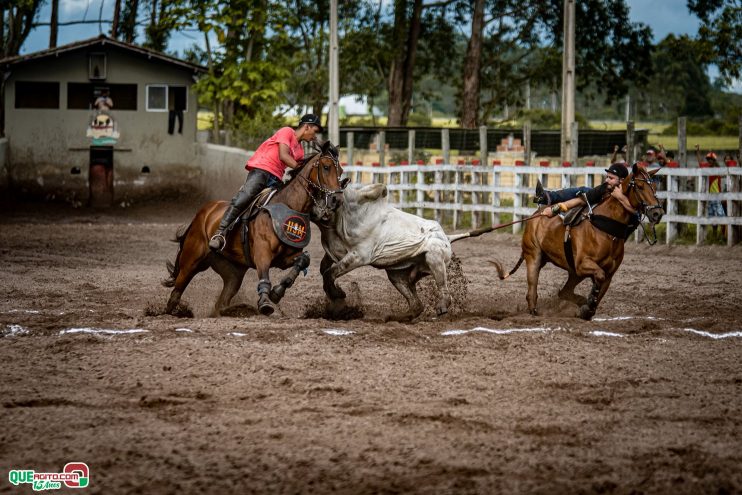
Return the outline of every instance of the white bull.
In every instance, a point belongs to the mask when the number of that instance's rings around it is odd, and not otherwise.
[[[336,279],[359,267],[368,265],[386,270],[389,279],[395,287],[406,299],[409,305],[408,313],[392,317],[399,320],[410,320],[420,315],[424,308],[416,292],[416,284],[424,275],[432,274],[440,292],[440,299],[435,307],[439,315],[447,313],[451,300],[448,287],[447,268],[452,256],[451,242],[467,235],[447,236],[438,222],[423,219],[390,206],[386,201],[387,190],[384,184],[371,184],[358,189],[346,189],[342,206],[333,214],[327,214],[323,219],[318,217],[326,211],[315,209],[313,219],[321,231],[321,238],[325,253],[320,269],[323,276],[323,288],[328,297],[334,301],[345,298],[345,292],[335,284]]]

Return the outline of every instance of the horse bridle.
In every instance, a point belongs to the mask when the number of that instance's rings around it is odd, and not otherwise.
[[[656,195],[655,182],[646,171],[640,169],[641,176],[637,177],[633,174],[627,188],[627,196],[628,198],[633,190],[637,189],[636,182],[644,182],[649,186],[657,203],[653,205],[649,205],[642,200],[641,199],[636,191],[633,191],[639,204],[638,211],[640,215],[639,222],[644,232],[644,237],[646,238],[649,245],[654,245],[657,241],[656,227],[655,223],[650,222],[649,221],[653,237],[652,238],[647,234],[647,230],[643,218],[650,218],[649,213],[656,209],[662,209],[662,208]]]
[[[341,182],[339,170],[340,170],[339,161],[332,153],[320,152],[320,153],[315,162],[311,167],[313,168],[317,168],[317,183],[301,175],[297,176],[306,183],[305,189],[312,200],[316,207],[320,209],[323,213],[332,210],[329,204],[329,198],[336,193],[343,193],[344,191],[342,187],[336,190],[325,187],[321,182],[321,174],[318,168],[323,157],[329,157],[332,161],[336,171],[338,182]],[[307,186],[317,191],[321,192],[324,196],[324,204],[321,204]]]

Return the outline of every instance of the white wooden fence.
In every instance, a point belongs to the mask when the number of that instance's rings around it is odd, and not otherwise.
[[[515,220],[530,216],[535,210],[535,205],[531,202],[537,178],[546,188],[555,189],[584,185],[593,186],[600,184],[604,176],[603,167],[553,167],[462,165],[416,165],[384,166],[344,165],[345,175],[356,184],[378,182],[387,184],[390,204],[428,218],[433,218],[456,229],[463,226],[464,216],[471,219],[471,228],[500,223],[500,215],[509,214]],[[742,223],[741,209],[742,199],[742,169],[738,167],[708,168],[666,168],[657,173],[657,177],[666,177],[659,186],[658,197],[666,202],[666,213],[662,220],[666,227],[665,243],[671,243],[677,236],[679,223],[696,225],[696,244],[703,244],[708,225],[726,225],[727,244],[732,245],[739,240],[735,232]],[[728,217],[705,217],[706,203],[711,200],[726,201]],[[727,192],[713,194],[707,193],[709,176],[721,176]],[[678,215],[678,203],[682,200],[697,201],[696,215]],[[514,224],[511,231],[518,234],[523,224]]]

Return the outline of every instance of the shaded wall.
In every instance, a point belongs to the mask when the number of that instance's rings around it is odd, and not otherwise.
[[[137,84],[137,110],[117,110],[115,100],[113,111],[121,135],[114,152],[114,186],[117,198],[135,196],[150,188],[165,183],[186,185],[200,174],[197,162],[196,125],[197,97],[191,90],[193,72],[188,69],[135,55],[117,47],[109,46],[104,50],[99,47],[66,53],[56,57],[48,57],[35,63],[24,63],[14,66],[6,87],[6,135],[10,149],[8,166],[15,193],[25,196],[82,200],[87,198],[87,192],[90,138],[86,137],[87,126],[92,114],[90,110],[68,108],[67,82],[88,83],[88,53],[92,52],[107,52],[107,80],[98,84]],[[188,108],[184,115],[183,133],[168,134],[168,113],[146,111],[146,88],[148,84],[184,85],[188,88],[187,101]],[[60,109],[41,109],[15,108],[15,81],[52,81],[60,83]]]

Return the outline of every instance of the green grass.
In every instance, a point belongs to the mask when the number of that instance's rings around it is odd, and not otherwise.
[[[695,154],[695,145],[698,143],[703,154],[708,150],[735,150],[739,148],[739,141],[738,137],[732,136],[687,136],[686,141],[686,148],[689,155]],[[678,141],[677,136],[668,136],[658,135],[650,133],[648,137],[649,144],[657,146],[661,144],[668,150],[678,151]]]

